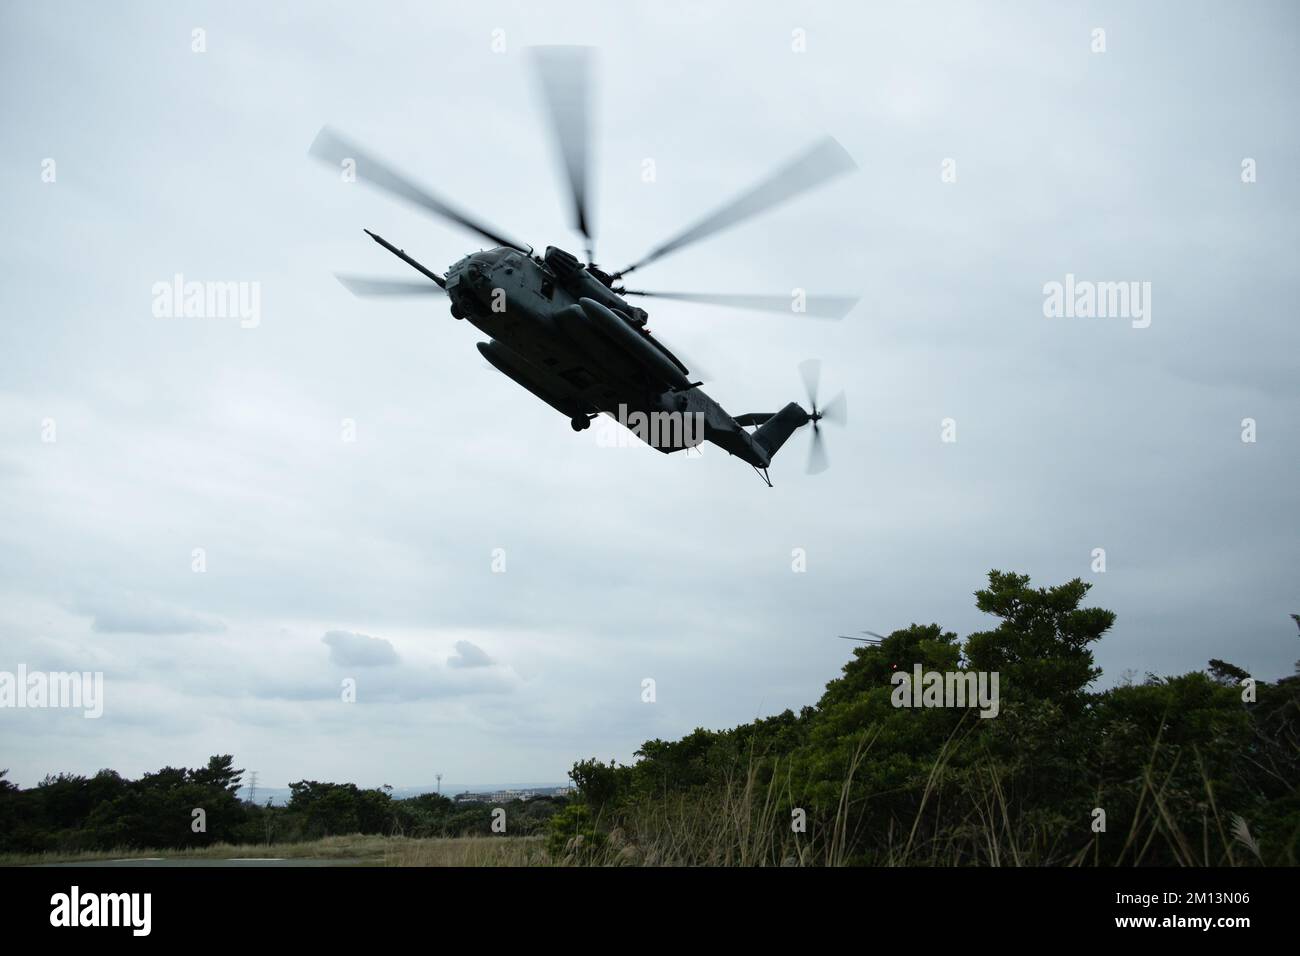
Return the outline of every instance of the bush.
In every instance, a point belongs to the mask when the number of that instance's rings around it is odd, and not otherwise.
[[[678,741],[648,740],[631,766],[581,760],[571,774],[580,797],[599,817],[583,817],[582,827],[633,833],[649,856],[668,862],[987,864],[1294,864],[1300,852],[1300,677],[1256,683],[1257,701],[1242,702],[1243,670],[1218,659],[1204,672],[1091,691],[1099,673],[1091,648],[1114,624],[1113,612],[1081,606],[1090,586],[1077,579],[1054,588],[1031,588],[1028,576],[992,571],[975,604],[998,620],[995,627],[960,639],[934,623],[894,631],[877,646],[859,647],[816,705],[722,731],[697,730]],[[999,674],[999,712],[987,720],[968,708],[895,706],[893,679],[918,664],[926,671]]]

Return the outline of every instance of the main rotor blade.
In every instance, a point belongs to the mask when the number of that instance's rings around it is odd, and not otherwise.
[[[308,154],[339,171],[347,160],[354,161],[357,178],[400,199],[479,234],[497,246],[507,246],[526,253],[530,250],[440,199],[379,159],[367,153],[328,127],[323,127],[309,149]]]
[[[589,204],[589,177],[591,133],[591,77],[593,58],[590,48],[578,46],[541,46],[531,48],[532,61],[546,99],[552,136],[566,175],[571,203],[572,226],[587,239],[588,262],[594,257],[594,225]]]
[[[656,247],[642,259],[615,275],[625,275],[676,250],[766,211],[837,176],[858,168],[851,156],[834,138],[827,136],[810,149],[777,170],[767,178],[674,237]]]
[[[336,273],[335,277],[351,292],[358,297],[395,296],[417,295],[422,296],[443,294],[443,290],[435,284],[413,280],[402,280],[345,275]]]
[[[839,320],[849,313],[859,300],[858,296],[844,296],[816,295],[806,296],[801,303],[794,296],[709,293],[660,292],[640,290],[626,290],[621,294],[651,297],[750,310],[777,312]],[[803,309],[795,308],[802,303]]]
[[[820,429],[814,426],[806,468],[807,474],[818,474],[828,469],[829,463]]]
[[[811,405],[815,408],[817,403],[817,394],[820,375],[821,361],[815,358],[802,361],[798,366]]]

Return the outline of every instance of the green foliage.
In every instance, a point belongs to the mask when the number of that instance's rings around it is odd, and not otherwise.
[[[579,862],[598,854],[606,845],[607,835],[596,827],[595,815],[589,805],[580,802],[568,805],[551,817],[547,830],[546,847],[552,859]]]
[[[1078,607],[1091,586],[1076,578],[1061,587],[1030,589],[1028,576],[994,571],[989,574],[989,588],[976,592],[978,609],[1002,619],[996,629],[969,635],[964,652],[973,670],[999,672],[1008,697],[1014,700],[1052,700],[1075,715],[1084,708],[1085,688],[1100,675],[1088,645],[1098,640],[1114,624],[1115,614],[1103,609]]]
[[[1300,677],[1259,683],[1256,703],[1242,703],[1241,669],[1216,659],[1207,673],[1195,673],[1097,692],[1090,690],[1099,674],[1091,648],[1114,624],[1112,611],[1082,606],[1090,585],[1077,579],[1056,587],[1032,588],[1026,575],[993,571],[976,595],[976,607],[996,618],[996,625],[960,640],[936,624],[910,626],[889,634],[879,645],[858,648],[816,705],[723,731],[696,730],[679,741],[648,740],[630,767],[582,760],[572,774],[579,796],[606,829],[630,832],[647,845],[674,845],[673,832],[687,812],[745,816],[753,827],[771,826],[771,839],[756,842],[742,826],[708,854],[677,847],[676,859],[752,859],[756,848],[776,863],[814,858],[830,862],[982,863],[1211,864],[1260,862],[1233,831],[1237,816],[1245,821],[1266,862],[1295,863],[1300,850]],[[986,720],[972,709],[895,707],[891,697],[895,672],[910,673],[917,663],[923,671],[999,673],[1000,713]],[[793,838],[787,823],[796,807],[808,815],[807,837]],[[1092,832],[1096,807],[1107,812],[1107,832]]]
[[[620,767],[613,761],[608,765],[593,759],[576,762],[570,773],[571,778],[584,795],[587,803],[598,809],[625,789],[622,779],[631,771],[629,767]]]
[[[1090,586],[1076,579],[1054,588],[1033,588],[1025,575],[992,571],[975,604],[995,619],[994,626],[961,639],[936,624],[913,624],[889,634],[878,646],[858,647],[816,704],[716,732],[698,728],[679,740],[647,740],[631,765],[582,759],[570,773],[580,796],[505,803],[510,835],[543,835],[553,862],[999,864],[1200,865],[1297,863],[1300,846],[1300,675],[1253,683],[1255,700],[1242,700],[1247,671],[1217,658],[1202,671],[1093,691],[1098,675],[1091,648],[1115,623],[1112,611],[1082,606]],[[307,780],[292,783],[288,806],[251,806],[236,799],[241,772],[225,754],[196,769],[166,767],[133,781],[106,769],[89,778],[63,773],[22,791],[0,774],[0,853],[194,847],[220,842],[281,843],[354,833],[427,837],[491,836],[492,805],[457,802],[434,793],[396,801],[389,790]],[[924,672],[999,673],[999,713],[986,720],[975,709],[895,706],[893,680],[919,664]],[[207,832],[192,832],[192,809],[205,809]],[[791,830],[795,810],[806,814],[807,830]],[[1106,832],[1092,830],[1098,808],[1107,814]]]
[[[233,840],[244,820],[244,810],[235,795],[243,771],[234,768],[232,756],[213,756],[206,767],[196,770],[167,767],[131,782],[112,770],[101,770],[90,778],[69,774],[46,777],[35,789],[24,791],[11,787],[0,790],[0,817],[10,824],[0,830],[0,851],[31,852],[108,849],[123,847],[192,847]],[[195,832],[195,810],[202,810],[203,827]]]
[[[29,853],[124,849],[183,849],[222,843],[256,844],[289,843],[354,833],[426,837],[490,836],[493,805],[458,802],[433,793],[395,801],[388,788],[364,789],[353,785],[304,780],[290,784],[291,798],[286,806],[253,806],[236,798],[242,771],[234,767],[231,755],[215,756],[201,769],[165,767],[132,782],[107,769],[90,778],[67,774],[46,777],[38,786],[24,792],[0,775],[0,852]],[[550,819],[567,801],[559,797],[505,802],[510,836],[545,834]],[[204,810],[206,831],[193,832],[194,809]]]
[[[341,834],[382,832],[391,819],[391,797],[384,790],[361,790],[354,784],[321,783],[314,781],[301,781],[290,784],[291,797],[288,806],[289,812],[299,817],[303,835],[309,839]]]

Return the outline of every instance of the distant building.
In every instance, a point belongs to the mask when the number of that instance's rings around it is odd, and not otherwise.
[[[526,801],[541,797],[568,796],[573,792],[571,787],[544,787],[542,788],[506,789],[482,793],[472,793],[467,791],[456,795],[454,799],[458,803],[507,803],[515,800]]]

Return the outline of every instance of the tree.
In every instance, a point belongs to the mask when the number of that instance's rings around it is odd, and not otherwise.
[[[191,771],[189,777],[192,782],[205,786],[223,789],[233,795],[237,793],[244,773],[244,769],[233,769],[233,755],[215,755],[210,758],[206,767],[198,770]]]
[[[1100,675],[1089,645],[1100,639],[1116,620],[1113,611],[1079,607],[1091,586],[1077,578],[1055,588],[1029,588],[1029,576],[990,570],[988,588],[976,591],[977,608],[1002,619],[997,628],[968,636],[964,650],[973,670],[1000,673],[1000,694],[1014,700],[1056,701],[1067,712],[1078,713],[1084,707],[1086,687]]]
[[[1238,685],[1250,676],[1248,672],[1243,669],[1225,661],[1217,659],[1211,659],[1208,663],[1209,673],[1216,682],[1227,685]]]

